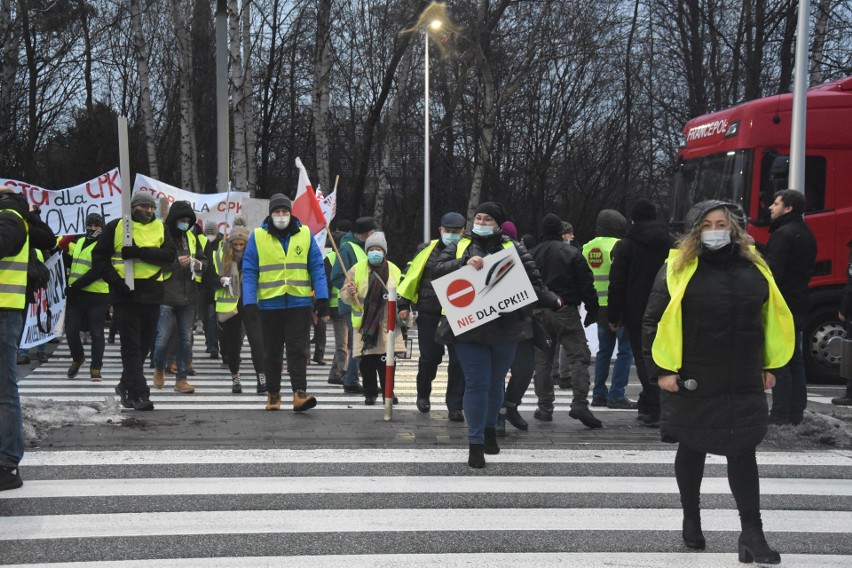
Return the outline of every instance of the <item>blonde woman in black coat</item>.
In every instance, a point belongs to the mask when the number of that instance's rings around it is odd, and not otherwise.
[[[742,530],[738,543],[739,561],[778,564],[781,556],[767,544],[762,528],[756,448],[767,432],[768,407],[765,390],[775,385],[773,370],[784,366],[793,354],[793,319],[764,260],[755,253],[739,223],[743,217],[738,207],[718,200],[696,204],[687,216],[685,227],[689,231],[657,276],[643,320],[643,344],[650,375],[661,387],[661,435],[664,442],[679,443],[675,461],[675,472],[684,513],[683,538],[687,547],[698,549],[706,547],[700,521],[699,493],[707,452],[727,457],[729,483],[740,515]]]

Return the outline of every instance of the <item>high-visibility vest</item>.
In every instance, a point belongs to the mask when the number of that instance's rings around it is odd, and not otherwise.
[[[312,291],[312,284],[307,262],[312,237],[308,228],[302,225],[297,233],[291,236],[286,254],[278,237],[271,234],[264,228],[258,228],[253,231],[258,257],[258,269],[257,300],[265,300],[288,294],[297,297],[310,298]]]
[[[165,240],[165,227],[161,220],[155,219],[146,225],[132,220],[133,236],[133,243],[140,248],[160,248]],[[114,269],[123,280],[125,275],[124,266],[124,261],[121,257],[121,252],[123,245],[123,226],[124,220],[120,220],[116,226],[114,238],[114,252],[111,260]],[[162,267],[133,258],[134,266],[134,279],[138,280],[149,279],[156,277],[156,281],[163,281]]]
[[[218,313],[228,313],[232,311],[237,307],[239,300],[239,289],[236,296],[232,295],[227,287],[219,287],[215,293],[215,311]],[[218,277],[230,276],[228,274],[223,273],[222,263],[224,254],[221,242],[213,254],[213,263],[215,272]]]
[[[432,252],[438,244],[438,239],[432,241],[425,248],[418,253],[410,263],[402,282],[397,291],[399,296],[407,299],[416,304],[419,299],[420,282],[425,268],[426,263]]]
[[[363,316],[362,308],[369,288],[370,270],[368,260],[364,259],[355,264],[354,283],[356,287],[360,306],[352,306],[351,318],[353,329],[360,330],[362,324]],[[388,261],[389,274],[388,278],[389,282],[384,283],[386,288],[390,286],[390,283],[399,284],[402,271],[393,263]]]
[[[28,224],[17,211],[9,209],[1,212],[12,212],[21,219],[24,225],[26,234],[25,241],[18,253],[12,256],[0,258],[0,308],[15,309],[23,309],[26,303],[27,271],[30,247],[29,243]]]
[[[673,271],[673,260],[680,251],[672,251],[667,261],[666,270],[667,286],[670,300],[658,324],[656,336],[652,346],[652,356],[654,361],[660,368],[677,372],[682,368],[683,348],[683,340],[682,301],[688,284],[698,268],[698,258],[693,258],[678,274]],[[787,364],[793,356],[795,332],[793,317],[768,267],[762,263],[754,264],[768,282],[769,296],[762,309],[762,316],[765,338],[764,342],[763,365],[765,369],[779,368]]]
[[[339,288],[332,286],[329,292],[329,308],[337,308],[339,304]],[[336,253],[332,249],[326,256],[330,266],[333,266],[335,262],[337,257]]]
[[[468,248],[472,241],[470,238],[465,237],[460,240],[457,246],[456,255],[457,259],[462,257],[466,249]],[[514,243],[510,240],[502,242],[502,246],[504,249],[512,247]]]
[[[92,253],[97,241],[93,241],[88,247],[84,246],[85,242],[82,238],[79,242],[73,244],[73,248],[69,247],[72,256],[72,260],[70,272],[67,284],[71,285],[92,269]],[[82,289],[83,291],[101,294],[107,294],[109,290],[108,284],[102,279],[98,279],[88,285]]]
[[[611,251],[619,239],[612,237],[607,237],[599,236],[585,244],[582,250],[584,256],[594,276],[594,286],[597,292],[598,302],[600,306],[608,306],[608,298],[609,276],[611,268]]]

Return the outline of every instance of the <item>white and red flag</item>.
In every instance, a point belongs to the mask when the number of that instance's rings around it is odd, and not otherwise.
[[[296,165],[299,170],[299,180],[296,195],[293,201],[292,214],[300,220],[302,224],[309,228],[321,250],[325,248],[326,234],[326,223],[331,221],[336,211],[336,196],[334,192],[321,200],[321,192],[318,196],[310,182],[307,171],[300,159],[296,157]]]

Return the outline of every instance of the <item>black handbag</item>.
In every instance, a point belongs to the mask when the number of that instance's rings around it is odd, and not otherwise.
[[[552,348],[554,343],[552,338],[542,322],[541,315],[533,312],[532,316],[533,338],[534,347],[544,350],[548,350]]]
[[[37,256],[34,249],[30,249],[27,271],[27,277],[26,296],[29,302],[32,302],[36,291],[47,287],[50,277],[50,271],[46,266]]]
[[[442,345],[448,345],[455,341],[455,336],[446,316],[441,316],[436,329],[435,338],[435,342]]]

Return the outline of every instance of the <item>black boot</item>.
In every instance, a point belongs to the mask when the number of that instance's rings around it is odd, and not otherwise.
[[[748,563],[754,562],[760,564],[780,564],[781,560],[779,553],[771,548],[766,541],[762,528],[762,523],[758,521],[755,523],[743,524],[742,531],[738,541],[739,562]]]
[[[495,428],[487,428],[487,426],[484,430],[484,453],[490,455],[495,455],[500,453],[500,449],[497,443],[497,436]]]
[[[520,415],[516,406],[505,406],[506,414],[506,420],[516,428],[523,431],[527,431],[529,426],[528,422]]]
[[[481,469],[485,467],[484,448],[486,447],[482,444],[469,444],[469,454],[468,463],[469,467],[474,468]]]
[[[699,514],[691,514],[688,516],[685,514],[682,527],[682,537],[685,545],[689,548],[699,550],[705,549],[706,543],[702,530],[700,516]]]

